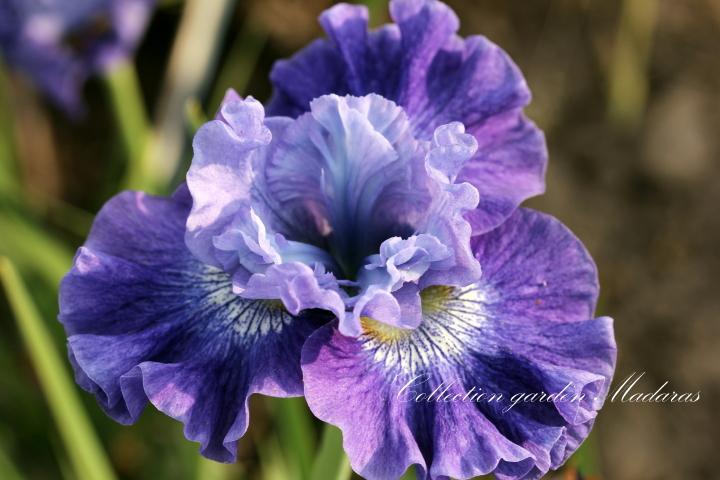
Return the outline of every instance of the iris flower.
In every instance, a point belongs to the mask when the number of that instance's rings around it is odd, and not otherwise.
[[[254,393],[282,397],[304,395],[313,414],[343,431],[343,445],[354,470],[367,479],[397,479],[413,464],[421,479],[469,478],[492,472],[499,479],[537,478],[563,464],[587,436],[607,394],[616,359],[611,318],[593,318],[599,288],[595,264],[579,240],[555,218],[518,206],[525,198],[543,191],[546,152],[543,135],[521,112],[530,96],[520,72],[503,51],[482,37],[458,38],[458,19],[446,5],[434,0],[393,0],[389,6],[395,23],[368,33],[365,8],[339,4],[320,17],[330,39],[316,41],[291,60],[279,62],[272,75],[277,91],[267,110],[258,102],[229,91],[215,118],[197,131],[188,179],[170,199],[124,191],[104,205],[60,290],[60,317],[68,336],[69,355],[79,385],[95,395],[103,410],[122,424],[136,421],[147,402],[184,424],[186,437],[201,444],[201,454],[219,461],[234,462],[237,444],[248,427],[247,398]],[[515,397],[543,393],[572,395],[574,401],[519,401]],[[496,394],[502,401],[489,401],[479,393]]]
[[[78,113],[81,109],[80,92],[85,81],[90,75],[107,70],[119,61],[131,55],[145,29],[154,1],[150,0],[0,0],[0,49],[8,63],[27,74],[55,103],[71,113]]]

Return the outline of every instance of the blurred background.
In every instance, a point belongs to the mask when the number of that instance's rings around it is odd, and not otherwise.
[[[669,390],[702,392],[698,404],[607,404],[586,447],[557,478],[572,478],[578,464],[595,479],[720,479],[715,463],[720,439],[720,126],[720,0],[445,0],[461,17],[463,35],[482,33],[508,51],[524,73],[535,97],[528,113],[547,134],[550,156],[546,194],[527,203],[559,218],[585,242],[598,264],[603,289],[598,314],[614,316],[619,358],[614,386],[633,372],[648,372],[635,390],[649,392],[669,380]],[[315,18],[333,2],[321,0],[167,1],[159,1],[133,61],[90,79],[83,90],[85,114],[72,119],[48,102],[29,79],[6,64],[0,66],[0,256],[9,257],[20,273],[3,263],[5,289],[0,298],[0,478],[57,479],[78,477],[75,466],[85,454],[72,449],[90,449],[122,479],[273,479],[300,478],[316,447],[331,455],[301,401],[253,399],[251,430],[241,443],[239,464],[223,467],[200,459],[196,445],[183,439],[180,425],[148,407],[138,425],[124,428],[106,418],[89,395],[62,381],[69,373],[61,324],[56,321],[58,281],[69,267],[75,249],[83,242],[95,213],[110,196],[128,185],[166,194],[180,181],[189,161],[191,132],[217,107],[227,87],[266,101],[272,90],[267,76],[274,61],[290,55],[322,33]],[[385,1],[367,1],[375,25],[388,21]]]

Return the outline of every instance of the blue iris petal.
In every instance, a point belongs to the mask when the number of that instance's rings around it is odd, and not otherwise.
[[[228,462],[235,461],[237,440],[244,434],[248,424],[247,399],[253,392],[282,397],[302,395],[302,380],[299,365],[300,350],[304,339],[326,320],[316,313],[295,318],[280,307],[269,302],[244,299],[233,293],[231,280],[227,273],[198,261],[186,247],[183,238],[189,205],[184,203],[182,193],[169,200],[132,192],[125,192],[110,200],[98,214],[85,246],[79,250],[72,269],[62,282],[60,290],[60,319],[67,331],[69,354],[79,384],[94,395],[106,413],[121,423],[135,423],[148,401],[161,411],[185,424],[185,436],[201,444],[201,454],[213,459]]]

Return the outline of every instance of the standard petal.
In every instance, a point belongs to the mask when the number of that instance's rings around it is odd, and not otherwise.
[[[524,200],[544,193],[548,153],[543,133],[519,111],[512,111],[495,116],[480,125],[469,126],[468,130],[479,142],[477,154],[465,164],[460,172],[458,180],[468,182],[477,188],[480,194],[478,207],[466,215],[473,226],[473,235],[490,231],[505,220]]]
[[[402,236],[412,232],[412,225],[431,201],[423,184],[426,178],[421,147],[410,134],[406,116],[397,105],[377,95],[358,97],[329,95],[313,100],[311,112],[300,117],[279,134],[273,143],[274,151],[266,156],[259,179],[272,210],[282,212],[296,228],[281,231],[287,238],[326,247],[335,256],[347,277],[353,277],[365,257],[376,252],[382,241],[393,236]]]
[[[248,423],[247,399],[253,392],[282,397],[302,394],[300,349],[307,336],[322,322],[322,318],[306,315],[294,318],[276,303],[243,299],[234,294],[229,276],[220,270],[199,262],[186,247],[183,238],[190,206],[180,200],[187,195],[180,194],[171,199],[154,198],[140,193],[125,192],[110,200],[98,215],[85,246],[78,251],[73,268],[62,282],[60,293],[60,318],[68,335],[69,354],[79,385],[95,395],[101,407],[113,418],[123,423],[135,422],[148,400],[161,411],[184,423],[186,437],[200,443],[203,455],[219,461],[234,461],[237,440],[244,434]]]
[[[270,77],[275,88],[268,109],[268,114],[296,117],[309,110],[311,101],[320,96],[333,93],[339,95],[351,94],[359,96],[371,93],[376,93],[386,98],[397,99],[398,87],[401,71],[398,67],[401,60],[400,34],[396,25],[389,25],[372,32],[367,32],[368,13],[366,6],[341,4],[328,9],[321,15],[320,22],[332,41],[320,39],[313,42],[290,59],[277,61],[273,67]]]
[[[213,243],[213,238],[223,233],[240,214],[250,218],[252,187],[252,159],[259,154],[259,149],[271,141],[271,133],[264,125],[264,111],[262,105],[250,97],[246,100],[231,99],[223,104],[220,111],[225,121],[215,120],[206,124],[198,131],[193,140],[194,157],[187,175],[187,185],[193,199],[193,207],[187,222],[186,243],[191,252],[204,263],[221,268],[222,264],[217,257],[217,250]]]
[[[484,269],[480,282],[466,288],[436,287],[422,291],[422,325],[411,332],[364,321],[360,338],[343,337],[334,324],[324,326],[310,337],[303,348],[302,361],[307,402],[317,417],[343,429],[345,449],[356,472],[370,479],[396,479],[411,464],[419,465],[421,478],[467,478],[492,472],[501,479],[537,478],[562,464],[586,436],[606,396],[614,369],[616,352],[611,318],[591,319],[597,295],[597,280],[594,264],[581,243],[556,220],[533,211],[520,209],[503,225],[473,241],[473,250]],[[541,393],[559,395],[551,401],[536,401]],[[564,387],[568,397],[559,397]],[[532,402],[526,395],[536,394]]]
[[[320,20],[330,39],[317,41],[291,59],[278,62],[270,75],[276,90],[268,108],[272,115],[296,116],[309,109],[312,98],[331,93],[361,95],[376,93],[394,101],[406,111],[416,137],[429,140],[437,127],[456,121],[462,122],[476,138],[480,146],[477,154],[461,173],[462,180],[470,182],[480,191],[480,203],[473,214],[476,235],[490,230],[504,221],[524,199],[543,193],[547,155],[544,137],[534,124],[526,119],[521,111],[530,102],[530,93],[521,72],[503,50],[482,36],[473,36],[463,40],[455,35],[459,19],[448,6],[436,0],[393,0],[389,6],[394,23],[372,32],[367,32],[367,10],[363,7],[340,4],[325,12]]]

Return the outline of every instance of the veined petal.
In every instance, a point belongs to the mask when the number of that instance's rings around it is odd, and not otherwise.
[[[478,204],[478,190],[468,182],[456,182],[457,173],[476,151],[477,143],[473,137],[465,132],[464,126],[460,123],[455,122],[437,128],[429,151],[426,157],[426,169],[429,175],[434,181],[429,184],[433,200],[425,219],[417,226],[419,230],[432,235],[452,251],[452,255],[435,263],[419,283],[421,288],[438,285],[466,286],[480,279],[481,271],[480,265],[470,250],[471,225],[465,218]]]
[[[459,175],[458,181],[470,183],[478,189],[480,196],[478,208],[466,214],[473,227],[473,235],[487,232],[501,223],[526,199],[544,193],[547,162],[547,150],[543,133],[519,111],[510,111],[496,116],[480,125],[471,126],[467,129],[479,142],[477,154],[465,164]]]
[[[302,357],[306,399],[315,416],[343,429],[344,445],[354,470],[366,478],[376,480],[398,478],[411,464],[418,464],[421,478],[468,478],[492,472],[501,479],[537,478],[562,464],[586,436],[606,396],[614,369],[616,352],[611,318],[591,319],[597,296],[597,279],[594,264],[581,243],[556,220],[531,210],[519,209],[502,226],[473,240],[473,251],[484,268],[482,279],[469,287],[433,287],[422,292],[422,324],[415,330],[397,330],[376,322],[363,322],[363,333],[358,339],[342,335],[333,323],[322,327],[305,342]],[[518,394],[558,394],[567,384],[568,400],[556,399],[547,402],[511,401]],[[503,395],[498,401],[486,398],[490,394]]]
[[[275,92],[268,108],[272,115],[296,116],[309,109],[312,99],[329,93],[361,95],[377,93],[395,102],[406,110],[415,136],[428,141],[436,128],[454,121],[462,122],[477,140],[480,147],[474,159],[466,164],[459,176],[480,190],[480,203],[472,215],[475,235],[490,230],[504,221],[523,200],[543,192],[547,154],[543,134],[522,113],[530,98],[530,93],[521,72],[504,51],[484,37],[476,36],[463,39],[456,35],[459,23],[456,15],[447,5],[436,0],[393,0],[390,4],[391,15],[395,23],[371,32],[367,32],[367,12],[364,7],[341,4],[330,9],[321,16],[321,23],[330,39],[317,41],[291,59],[277,62],[271,74]]]
[[[275,300],[282,300],[289,311],[299,314],[298,308],[324,308],[341,315],[344,311],[338,285],[325,281],[322,288],[314,274],[325,275],[325,268],[336,270],[337,266],[328,253],[317,247],[296,241],[288,241],[282,234],[272,231],[286,219],[270,207],[256,177],[256,168],[273,149],[270,145],[272,137],[271,129],[266,126],[262,104],[251,98],[243,100],[232,89],[227,94],[215,120],[203,126],[195,136],[193,161],[187,175],[187,185],[192,198],[192,209],[187,220],[186,244],[193,254],[204,263],[221,268],[232,276],[234,292],[245,298]],[[276,131],[283,128],[283,121],[269,123]]]
[[[290,262],[271,266],[262,273],[253,275],[240,293],[244,298],[259,299],[280,299],[287,310],[296,316],[305,309],[325,309],[335,314],[337,318],[342,318],[345,311],[345,306],[334,276],[325,272],[319,264],[314,270],[300,262]]]
[[[328,95],[312,100],[311,111],[279,130],[273,141],[273,148],[258,165],[258,190],[263,192],[271,211],[283,211],[291,219],[314,218],[305,225],[315,226],[316,232],[304,235],[317,245],[323,245],[336,259],[343,279],[356,280],[359,295],[347,299],[353,310],[351,318],[338,317],[342,333],[359,332],[361,317],[366,316],[395,327],[410,328],[417,326],[421,319],[402,316],[402,312],[418,311],[416,298],[398,299],[396,293],[409,283],[420,289],[434,285],[466,286],[480,277],[480,266],[470,250],[471,226],[463,216],[477,205],[478,191],[468,183],[455,183],[458,172],[477,150],[477,141],[457,122],[439,127],[431,142],[417,141],[410,135],[408,122],[401,108],[376,94],[360,97]],[[378,318],[372,312],[383,312]]]
[[[287,217],[306,221],[297,223],[286,237],[294,239],[294,230],[305,229],[303,240],[313,244],[326,246],[340,264],[346,276],[353,277],[365,257],[376,252],[381,242],[389,237],[411,233],[412,226],[430,202],[424,182],[427,176],[424,171],[422,146],[410,135],[408,121],[400,107],[376,95],[361,97],[341,97],[330,95],[313,100],[311,111],[284,128],[273,143],[274,151],[265,157],[260,181],[272,210],[284,212]]]
[[[236,217],[240,215],[250,220],[253,173],[252,167],[253,157],[260,154],[259,149],[270,143],[271,133],[264,125],[264,110],[261,104],[252,98],[244,100],[232,99],[223,103],[220,112],[222,120],[214,120],[201,127],[193,141],[194,154],[192,163],[187,175],[187,185],[193,199],[193,206],[187,221],[186,243],[191,252],[204,263],[222,268],[222,264],[216,257],[216,248],[213,243],[213,238],[225,232]]]
[[[69,356],[79,385],[94,395],[102,408],[117,421],[128,424],[136,421],[148,401],[164,413],[184,423],[186,437],[201,444],[202,455],[224,462],[235,461],[237,440],[246,432],[248,420],[247,399],[253,392],[282,397],[302,395],[302,381],[299,363],[301,345],[309,334],[323,322],[323,318],[306,313],[298,317],[291,316],[277,303],[244,299],[234,294],[228,273],[199,262],[186,247],[183,239],[190,205],[182,201],[188,197],[182,192],[170,199],[152,197],[139,193],[125,192],[110,200],[98,215],[86,244],[78,251],[73,268],[60,285],[60,318],[67,332]]]

